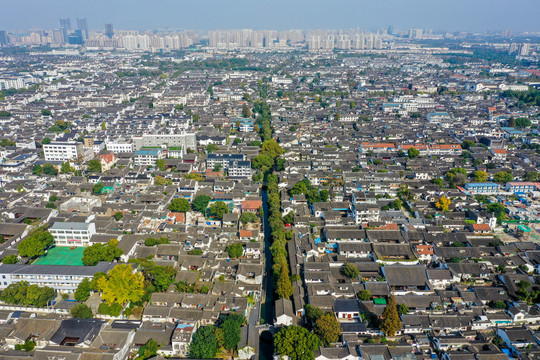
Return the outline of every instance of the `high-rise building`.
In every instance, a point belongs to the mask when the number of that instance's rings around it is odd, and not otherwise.
[[[387,31],[388,35],[393,35],[393,27],[391,24],[389,27],[388,25]]]
[[[68,36],[68,43],[74,45],[83,45],[84,43],[83,35],[81,30],[76,30]]]
[[[54,29],[52,33],[53,38],[53,42],[58,45],[62,44],[64,42],[63,31],[62,29]]]
[[[4,47],[7,46],[8,42],[7,32],[4,30],[0,30],[0,47]]]
[[[81,19],[77,18],[77,26],[79,31],[80,29],[82,36],[83,40],[87,40],[89,37],[88,29],[87,18],[83,18]]]
[[[62,30],[63,36],[63,40],[66,41],[67,41],[68,37],[71,32],[71,19],[69,18],[63,18],[65,19],[60,18],[60,26]]]
[[[508,55],[509,53],[509,55],[514,53],[518,51],[518,44],[516,43],[511,43],[509,47]]]
[[[113,24],[105,24],[105,35],[110,38],[114,35]]]
[[[528,56],[530,52],[530,44],[528,43],[523,43],[521,46],[519,53],[520,56]]]

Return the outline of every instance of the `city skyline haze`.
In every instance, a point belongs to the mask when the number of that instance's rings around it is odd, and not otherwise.
[[[372,31],[392,25],[395,30],[415,27],[444,31],[467,31],[476,32],[510,30],[516,32],[540,32],[540,25],[537,20],[540,13],[540,2],[536,0],[517,0],[510,2],[503,0],[456,0],[449,2],[426,0],[383,0],[379,1],[347,0],[332,2],[325,0],[301,0],[291,1],[277,0],[270,2],[256,2],[244,0],[223,1],[209,0],[194,1],[174,0],[160,0],[153,2],[142,0],[121,1],[115,0],[96,0],[84,3],[65,0],[40,1],[34,0],[0,0],[3,10],[0,14],[0,28],[8,30],[18,30],[32,28],[60,28],[59,18],[87,18],[89,30],[104,30],[105,23],[113,23],[115,29],[160,30],[190,29],[199,30],[251,28],[256,29],[339,29],[358,28]]]

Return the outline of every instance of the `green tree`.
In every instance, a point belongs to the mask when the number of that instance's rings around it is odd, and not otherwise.
[[[232,350],[236,350],[237,346],[241,339],[241,326],[246,323],[245,317],[239,314],[230,313],[223,318],[219,326],[223,331],[224,338],[223,345],[225,349]]]
[[[0,295],[0,301],[10,304],[40,307],[45,307],[55,296],[55,290],[46,286],[30,285],[25,281],[18,282],[10,284],[6,289],[4,289]]]
[[[71,167],[69,162],[63,162],[60,169],[60,173],[65,174],[71,173],[74,169]]]
[[[160,344],[155,340],[151,338],[151,339],[146,342],[146,344],[141,347],[140,348],[138,352],[138,356],[136,360],[145,360],[153,357],[156,356],[159,349],[160,348]]]
[[[289,276],[289,272],[287,268],[287,264],[286,263],[281,266],[279,274],[276,278],[275,285],[275,291],[278,298],[282,298],[289,299],[293,294],[294,290]]]
[[[118,303],[123,305],[130,301],[135,302],[139,301],[145,293],[144,286],[144,276],[140,273],[133,273],[133,268],[128,264],[119,264],[109,271],[107,277],[101,277],[98,281],[98,287],[101,292],[102,290],[102,299],[106,301],[109,306],[115,303]]]
[[[104,185],[100,182],[94,185],[93,184],[92,191],[91,189],[92,194],[97,195],[101,194],[102,191],[104,187]]]
[[[238,243],[234,243],[236,244],[229,245],[226,249],[227,253],[228,253],[229,257],[233,258],[237,258],[242,256],[244,251],[243,252],[243,248],[242,244]]]
[[[409,309],[407,305],[403,303],[397,305],[398,312],[400,315],[404,315],[408,313],[409,311]]]
[[[461,144],[462,148],[462,149],[467,150],[476,145],[476,142],[471,140],[466,140]]]
[[[244,224],[251,223],[256,223],[259,221],[259,217],[254,213],[250,212],[245,212],[240,216],[239,221]]]
[[[175,212],[180,212],[185,213],[189,211],[190,207],[189,201],[186,199],[182,198],[178,198],[172,200],[168,207],[169,210]]]
[[[503,183],[510,182],[513,180],[513,176],[511,172],[499,171],[494,176],[494,181],[496,182]]]
[[[538,182],[540,179],[540,173],[536,171],[531,171],[527,173],[526,173],[523,180],[533,182]]]
[[[88,161],[87,168],[88,172],[95,173],[101,173],[102,171],[101,163],[99,160],[95,159]]]
[[[85,266],[92,266],[96,265],[101,261],[111,262],[119,259],[123,252],[117,245],[118,241],[115,239],[110,241],[106,244],[98,243],[84,249],[83,254],[82,261]]]
[[[150,237],[145,239],[145,246],[154,246],[162,244],[169,244],[170,242],[168,238],[164,237],[162,237],[158,239]]]
[[[119,211],[118,211],[113,214],[113,218],[117,221],[121,220],[124,216],[123,212]]]
[[[397,331],[401,329],[402,324],[397,309],[395,296],[391,295],[389,299],[388,303],[384,310],[382,315],[383,319],[381,326],[381,330],[385,335],[390,336],[394,336]]]
[[[89,278],[85,277],[79,284],[76,289],[74,293],[74,297],[76,301],[81,302],[83,302],[87,300],[90,295],[91,290],[91,281]]]
[[[339,322],[333,313],[328,313],[323,315],[316,321],[314,330],[324,346],[328,346],[332,343],[334,343],[338,341],[341,334],[341,327]]]
[[[187,174],[183,176],[184,179],[189,180],[194,180],[198,182],[202,182],[206,179],[205,178],[202,174],[192,172],[192,173]]]
[[[249,146],[253,146],[260,147],[262,146],[262,143],[260,141],[256,140],[255,140],[251,142],[250,141]]]
[[[15,346],[15,350],[20,350],[24,351],[29,352],[34,350],[36,345],[35,341],[29,340],[25,340],[24,344],[16,344]]]
[[[268,139],[270,140],[265,140],[262,145],[262,152],[264,152],[270,154],[273,158],[280,155],[284,153],[284,151],[278,143],[273,139]]]
[[[282,327],[274,337],[274,345],[275,353],[283,356],[287,356],[292,360],[310,360],[314,359],[314,351],[317,350],[321,343],[318,337],[314,334],[310,332],[304,327],[292,325],[294,326]]]
[[[479,182],[483,182],[487,181],[488,177],[488,176],[487,172],[480,170],[473,172],[473,177],[474,181]]]
[[[38,230],[20,242],[17,247],[20,256],[24,257],[35,258],[44,254],[46,249],[54,243],[54,237],[47,231],[42,230]]]
[[[228,213],[229,209],[227,205],[222,201],[217,201],[212,204],[209,209],[212,214],[216,217],[220,219],[222,219],[224,214]]]
[[[164,186],[172,185],[172,183],[173,183],[171,179],[167,179],[161,176],[157,175],[154,178],[154,184],[158,186],[161,186],[166,185]]]
[[[409,159],[413,159],[418,157],[419,155],[420,157],[420,151],[413,147],[412,147],[407,150],[407,155]]]
[[[156,165],[160,171],[165,171],[167,168],[165,159],[159,159],[157,160],[156,161]]]
[[[506,212],[506,209],[504,205],[499,203],[494,203],[487,205],[486,210],[489,212],[493,213],[494,215],[497,219],[499,223],[503,220],[504,220]]]
[[[189,345],[188,356],[195,359],[209,359],[214,358],[217,352],[217,345],[216,336],[214,335],[214,331],[213,326],[201,326],[193,336],[191,344]]]
[[[3,264],[17,264],[19,261],[19,259],[17,255],[12,254],[3,258],[2,261]]]
[[[466,183],[467,179],[467,172],[464,168],[458,167],[456,168],[451,169],[446,173],[445,177],[448,182],[454,187],[458,186],[462,186]]]
[[[307,304],[305,308],[306,323],[311,324],[315,324],[318,319],[324,314],[322,310],[320,308]]]
[[[46,137],[42,139],[42,143],[43,145],[50,144],[52,140],[50,138]]]
[[[444,183],[442,179],[440,178],[434,178],[430,181],[434,184],[440,187],[441,189],[444,185]]]
[[[93,318],[93,314],[91,308],[84,304],[78,304],[71,308],[70,311],[71,315],[75,318],[88,319]]]
[[[214,173],[215,172],[219,172],[221,171],[223,166],[222,165],[221,163],[216,163],[213,168]]]
[[[42,109],[44,110],[41,110],[41,114],[44,116],[52,116],[52,114],[51,110],[46,109]]]
[[[242,107],[242,116],[245,118],[250,118],[252,115],[251,111],[246,103],[244,103]]]
[[[360,274],[360,272],[358,268],[355,264],[349,263],[346,262],[344,265],[342,270],[344,275],[350,278],[358,278],[358,277]]]
[[[201,194],[202,195],[197,195],[194,199],[191,204],[192,210],[200,212],[204,214],[204,213],[209,203],[212,198],[211,197],[207,195]]]
[[[209,144],[206,146],[206,150],[207,154],[210,154],[218,150],[219,150],[219,146],[215,144]]]
[[[498,301],[494,301],[490,302],[490,306],[491,308],[500,309],[505,309],[506,307],[506,305],[504,301],[496,300]]]
[[[286,224],[293,224],[294,220],[294,215],[293,211],[291,211],[284,216],[283,217],[283,222]]]
[[[367,301],[371,300],[371,294],[369,290],[363,290],[359,292],[358,291],[357,298],[361,301]]]
[[[258,154],[252,161],[252,168],[259,170],[265,171],[270,170],[274,163],[274,160],[270,155],[266,154]]]

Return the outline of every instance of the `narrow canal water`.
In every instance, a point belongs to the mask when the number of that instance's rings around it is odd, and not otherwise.
[[[267,202],[268,198],[267,190],[263,188],[262,196],[264,217],[263,218],[265,249],[265,276],[264,281],[265,301],[261,309],[261,324],[273,324],[274,316],[274,295],[272,275],[272,257],[270,249],[271,241],[270,236],[270,232],[268,206]],[[270,332],[264,331],[261,335],[259,346],[259,359],[265,360],[269,360],[273,358],[273,338]]]

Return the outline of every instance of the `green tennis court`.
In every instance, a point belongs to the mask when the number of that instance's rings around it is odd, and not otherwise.
[[[52,248],[47,251],[46,255],[36,260],[33,264],[46,265],[64,265],[81,266],[83,265],[82,261],[83,253],[85,247],[76,247],[73,249],[70,247],[57,247]]]

